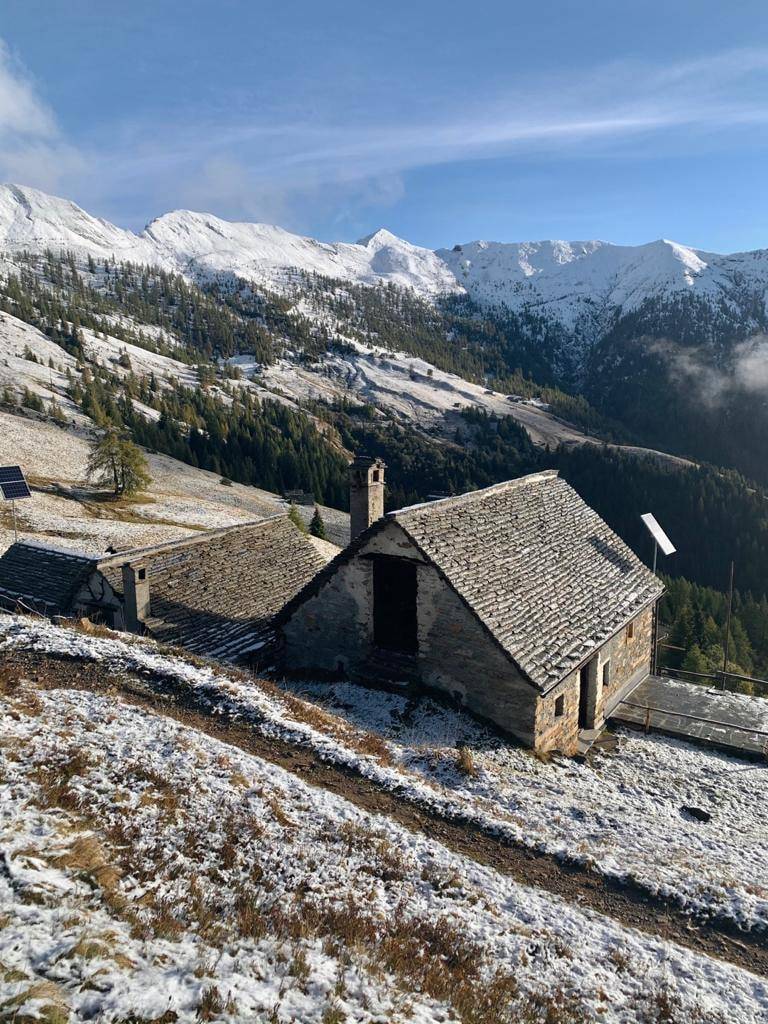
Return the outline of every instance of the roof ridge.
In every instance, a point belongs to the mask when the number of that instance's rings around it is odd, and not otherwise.
[[[441,508],[451,504],[466,504],[505,491],[553,479],[559,479],[559,471],[555,469],[547,469],[499,482],[490,486],[431,501],[422,502],[388,512],[387,517],[396,520],[403,514],[423,509]]]
[[[184,537],[141,548],[130,549],[95,559],[100,567],[137,561],[143,558],[168,551],[201,544],[237,530],[264,525],[288,517],[287,513],[277,513],[264,519],[254,520],[209,530],[200,531],[197,535]]]
[[[98,555],[75,549],[70,549],[49,544],[42,541],[38,541],[33,538],[24,538],[13,543],[6,551],[10,551],[15,547],[25,547],[55,555],[66,557],[81,561],[85,561],[96,563],[99,559]]]

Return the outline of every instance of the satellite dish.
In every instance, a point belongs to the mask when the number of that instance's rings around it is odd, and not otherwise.
[[[654,550],[653,571],[656,572],[657,555],[659,547],[666,557],[676,552],[676,549],[669,538],[656,519],[651,513],[641,514],[641,519],[651,535],[654,541]]]

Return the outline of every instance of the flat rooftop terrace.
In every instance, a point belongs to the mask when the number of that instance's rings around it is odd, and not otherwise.
[[[739,755],[753,758],[768,757],[768,698],[738,694],[660,676],[650,676],[613,710],[610,721],[636,728],[645,728],[697,742]]]

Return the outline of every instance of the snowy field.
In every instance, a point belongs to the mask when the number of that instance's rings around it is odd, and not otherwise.
[[[154,374],[159,381],[174,381],[185,387],[197,387],[199,380],[197,372],[194,368],[180,361],[119,340],[110,336],[98,336],[91,330],[83,329],[83,347],[88,360],[122,377],[126,376],[131,372],[138,376]],[[121,366],[119,360],[121,356],[127,356],[131,364],[130,368]],[[135,330],[143,330],[143,326],[135,325]]]
[[[691,912],[730,918],[746,930],[768,925],[768,897],[765,868],[768,852],[768,810],[765,803],[766,769],[666,738],[623,734],[618,750],[583,766],[564,758],[542,763],[529,752],[504,744],[468,717],[427,700],[410,706],[404,697],[342,684],[301,688],[302,695],[326,706],[333,714],[318,714],[316,706],[266,687],[160,655],[152,645],[73,634],[40,621],[8,616],[0,617],[0,648],[67,653],[105,663],[116,673],[127,668],[157,677],[159,689],[184,687],[194,691],[196,699],[217,713],[247,720],[265,736],[280,736],[315,749],[326,760],[351,767],[400,796],[560,857],[581,862],[606,875],[634,878],[652,891],[672,897]],[[707,808],[713,816],[708,824],[691,819],[682,808],[690,806]],[[384,738],[383,755],[370,755],[370,731]],[[458,768],[460,747],[468,748],[474,774]]]
[[[342,396],[374,404],[397,416],[426,428],[440,425],[446,416],[462,408],[475,407],[500,416],[512,416],[527,429],[535,444],[556,446],[560,442],[583,443],[588,440],[582,432],[558,419],[532,402],[511,402],[501,392],[495,392],[439,369],[422,359],[402,353],[396,353],[348,341],[358,351],[351,356],[328,355],[316,364],[304,364],[284,359],[269,367],[259,368],[258,377],[267,387],[278,390],[295,400],[304,399],[331,401]],[[240,359],[241,368],[252,373],[257,369]]]
[[[767,983],[745,971],[638,933],[515,882],[322,790],[312,789],[280,768],[161,717],[123,704],[113,696],[73,690],[37,690],[29,680],[0,678],[3,738],[0,750],[0,826],[5,865],[0,877],[0,1014],[61,1024],[71,1020],[288,1021],[324,1024],[464,1021],[468,1024],[700,1021],[709,1024],[765,1024]],[[100,659],[108,672],[144,661],[199,686],[220,686],[234,702],[246,688],[154,653],[149,645],[125,644],[5,619],[5,641],[25,639],[25,646],[69,644],[69,652]],[[277,729],[277,698],[253,697],[257,704],[271,699]]]
[[[507,834],[542,851],[587,864],[604,875],[633,878],[656,893],[675,898],[691,911],[734,918],[743,928],[768,928],[768,803],[765,799],[768,765],[754,765],[674,739],[623,731],[616,752],[595,752],[586,765],[558,756],[545,764],[523,748],[509,745],[468,715],[427,698],[418,700],[351,684],[294,684],[295,692],[362,728],[376,732],[388,742],[395,763],[406,772],[436,787],[458,806],[500,827]],[[739,698],[755,704],[755,720],[766,717],[768,704],[759,698]],[[695,819],[685,808],[705,809],[712,817],[706,824]],[[463,769],[458,754],[465,748]]]
[[[218,475],[189,467],[165,455],[148,455],[152,480],[146,501],[124,503],[94,502],[89,491],[84,491],[89,434],[86,430],[64,429],[42,421],[0,412],[0,465],[20,464],[35,487],[32,500],[16,503],[20,537],[49,539],[59,545],[99,554],[111,546],[121,550],[184,537],[197,528],[216,528],[268,517],[287,508],[287,504],[273,493],[242,485],[223,486]],[[13,541],[10,510],[0,508],[0,554]],[[56,493],[38,489],[56,484]]]

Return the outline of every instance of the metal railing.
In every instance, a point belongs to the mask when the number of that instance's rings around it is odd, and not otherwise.
[[[676,716],[677,717],[727,729],[737,730],[748,734],[768,738],[768,731],[741,725],[733,722],[724,722],[666,708],[660,708],[649,705],[623,700],[622,705],[646,712],[646,719],[645,726],[647,731],[650,727],[650,717],[651,713]]]
[[[668,677],[673,679],[677,676],[710,681],[718,685],[721,690],[731,692],[744,693],[735,686],[738,681],[746,682],[761,689],[757,696],[768,697],[768,680],[728,671],[720,670],[710,673],[697,672],[680,668],[669,668],[663,667],[658,669],[658,675]],[[687,681],[683,677],[680,681]]]

